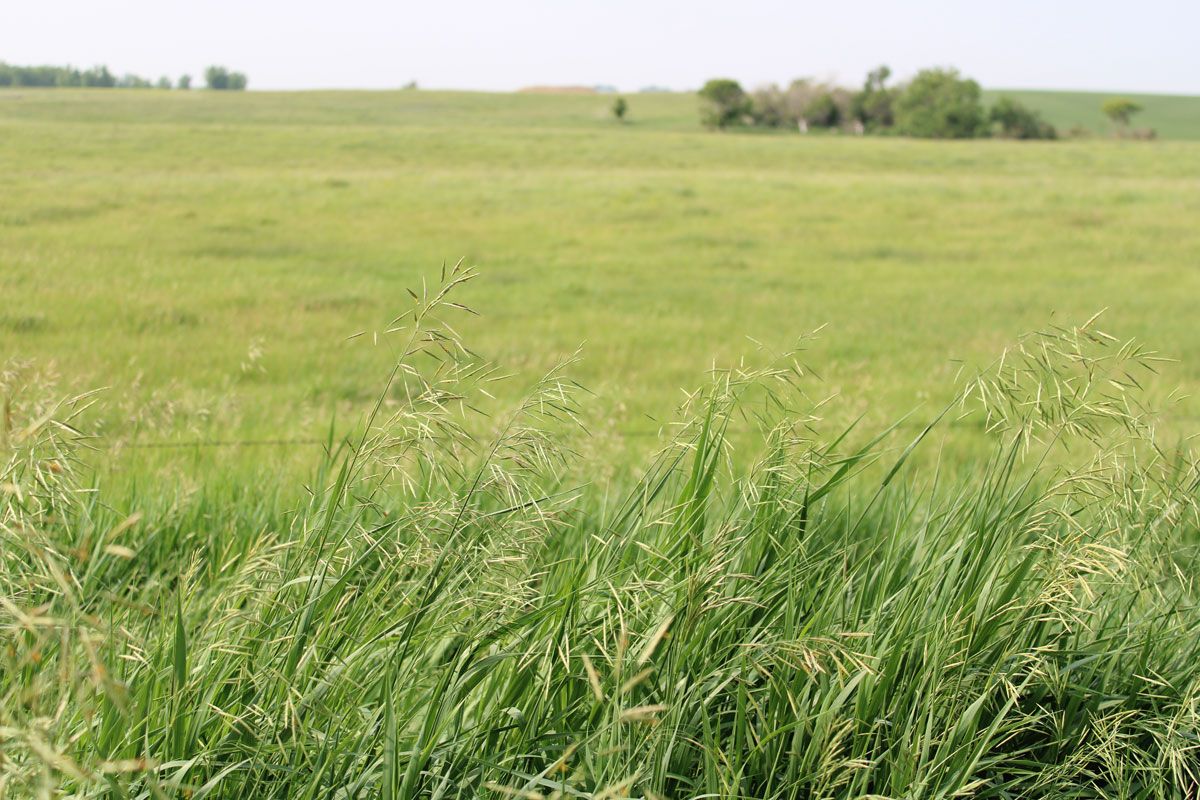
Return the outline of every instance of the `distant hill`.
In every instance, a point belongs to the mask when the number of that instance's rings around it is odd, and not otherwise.
[[[556,94],[587,95],[599,93],[597,87],[587,86],[578,86],[566,85],[562,86],[548,85],[539,85],[526,87],[519,89],[517,93],[534,94]]]
[[[1144,110],[1134,118],[1134,127],[1155,129],[1160,138],[1200,140],[1200,96],[1139,94],[1119,92],[1099,92],[985,89],[985,101],[989,103],[1002,96],[1012,97],[1039,111],[1064,134],[1076,125],[1101,134],[1109,134],[1112,125],[1099,109],[1104,100],[1111,97],[1126,97],[1142,105]]]
[[[345,91],[253,92],[257,99],[220,103],[203,92],[122,92],[119,102],[108,101],[92,90],[11,88],[0,90],[0,119],[124,118],[134,122],[166,116],[176,120],[189,119],[198,124],[248,122],[246,116],[274,120],[285,117],[299,124],[344,124],[350,117],[361,123],[419,125],[448,123],[470,125],[485,119],[492,126],[592,127],[611,124],[611,95],[599,93],[596,86],[531,86],[517,92],[412,91],[402,92]],[[1105,99],[1117,96],[1132,98],[1145,108],[1134,120],[1135,127],[1153,127],[1163,140],[1200,140],[1200,96],[1160,95],[1108,92],[984,89],[984,100],[988,105],[1003,95],[1012,97],[1038,110],[1065,134],[1076,124],[1105,137],[1111,132],[1111,124],[1099,109]],[[642,129],[700,132],[697,94],[650,87],[628,94],[630,126]]]

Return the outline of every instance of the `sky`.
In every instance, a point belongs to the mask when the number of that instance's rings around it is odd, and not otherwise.
[[[0,61],[18,64],[107,65],[118,74],[199,76],[207,64],[221,64],[248,73],[251,89],[394,88],[415,79],[422,88],[510,90],[530,85],[612,85],[625,92],[650,85],[692,90],[712,76],[733,77],[749,87],[806,76],[858,85],[869,68],[886,63],[901,80],[927,66],[953,66],[990,88],[1046,88],[1200,95],[1200,0],[991,0],[987,2],[936,0],[827,0],[820,2],[673,0],[423,0],[312,2],[308,0],[115,0],[57,0],[53,3],[0,2]]]

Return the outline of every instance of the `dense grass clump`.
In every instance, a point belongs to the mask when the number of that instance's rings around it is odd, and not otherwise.
[[[825,436],[803,396],[805,372],[791,355],[760,369],[722,371],[690,401],[675,440],[632,486],[612,491],[577,480],[572,450],[576,386],[557,368],[485,437],[464,421],[473,396],[496,377],[438,318],[456,309],[445,293],[469,275],[455,271],[395,326],[404,338],[388,387],[358,436],[330,452],[297,509],[267,492],[217,485],[173,498],[142,488],[119,500],[82,489],[73,464],[76,404],[11,403],[6,413],[0,520],[0,794],[7,796],[232,797],[1194,797],[1197,791],[1200,616],[1195,604],[1197,467],[1184,456],[1161,453],[1136,400],[1138,375],[1154,357],[1086,327],[1034,336],[972,382],[950,414],[982,406],[996,449],[969,474],[948,475],[909,457],[946,413],[909,444],[848,432]],[[729,430],[747,422],[764,426],[764,450],[756,465],[730,469]]]

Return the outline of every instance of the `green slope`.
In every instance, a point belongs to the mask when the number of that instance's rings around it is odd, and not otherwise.
[[[377,126],[402,129],[440,127],[484,133],[490,129],[519,129],[533,131],[565,128],[700,131],[697,97],[691,93],[625,94],[629,108],[625,125],[617,124],[610,113],[616,94],[585,95],[454,91],[345,91],[239,92],[46,89],[4,89],[0,91],[0,122],[15,121],[101,125],[156,124],[175,126],[261,126],[274,129],[286,126]]]
[[[985,99],[989,103],[1002,96],[1010,96],[1041,112],[1051,122],[1064,132],[1076,126],[1101,134],[1108,134],[1113,127],[1101,111],[1101,104],[1109,97],[1126,97],[1140,104],[1144,110],[1134,118],[1134,127],[1154,129],[1160,138],[1200,140],[1200,96],[1065,91],[1019,90],[996,89],[985,91]]]
[[[585,95],[460,92],[307,91],[303,92],[255,92],[216,97],[204,92],[122,92],[116,97],[102,91],[8,89],[0,94],[0,118],[63,122],[112,123],[158,122],[174,124],[343,125],[426,126],[433,124],[478,128],[590,128],[610,122],[614,94]],[[984,92],[988,104],[1003,96],[1012,96],[1038,110],[1064,132],[1077,125],[1104,135],[1112,128],[1099,109],[1106,98],[1117,96],[1130,97],[1145,108],[1134,120],[1137,127],[1153,127],[1161,138],[1200,140],[1200,96],[1158,95],[1092,92],[991,89]],[[630,126],[642,129],[693,131],[700,129],[694,93],[627,94]]]

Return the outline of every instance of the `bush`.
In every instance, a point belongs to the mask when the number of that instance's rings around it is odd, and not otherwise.
[[[1157,133],[1155,129],[1151,128],[1137,128],[1122,131],[1118,134],[1120,138],[1124,138],[1143,141],[1151,141],[1157,139]]]
[[[710,79],[698,93],[704,102],[701,109],[701,119],[704,125],[711,128],[723,129],[733,125],[741,124],[751,111],[751,100],[737,81],[730,79]]]
[[[975,80],[963,78],[956,69],[928,69],[920,72],[899,97],[896,106],[896,123],[898,130],[906,135],[923,138],[970,138],[982,135],[986,132],[986,126],[980,86]]]
[[[623,122],[628,112],[628,103],[624,98],[619,96],[615,100],[611,108],[612,114],[618,121]]]
[[[1056,139],[1059,135],[1054,127],[1042,119],[1039,113],[1011,98],[1001,97],[992,108],[989,115],[996,136],[1013,139]]]

